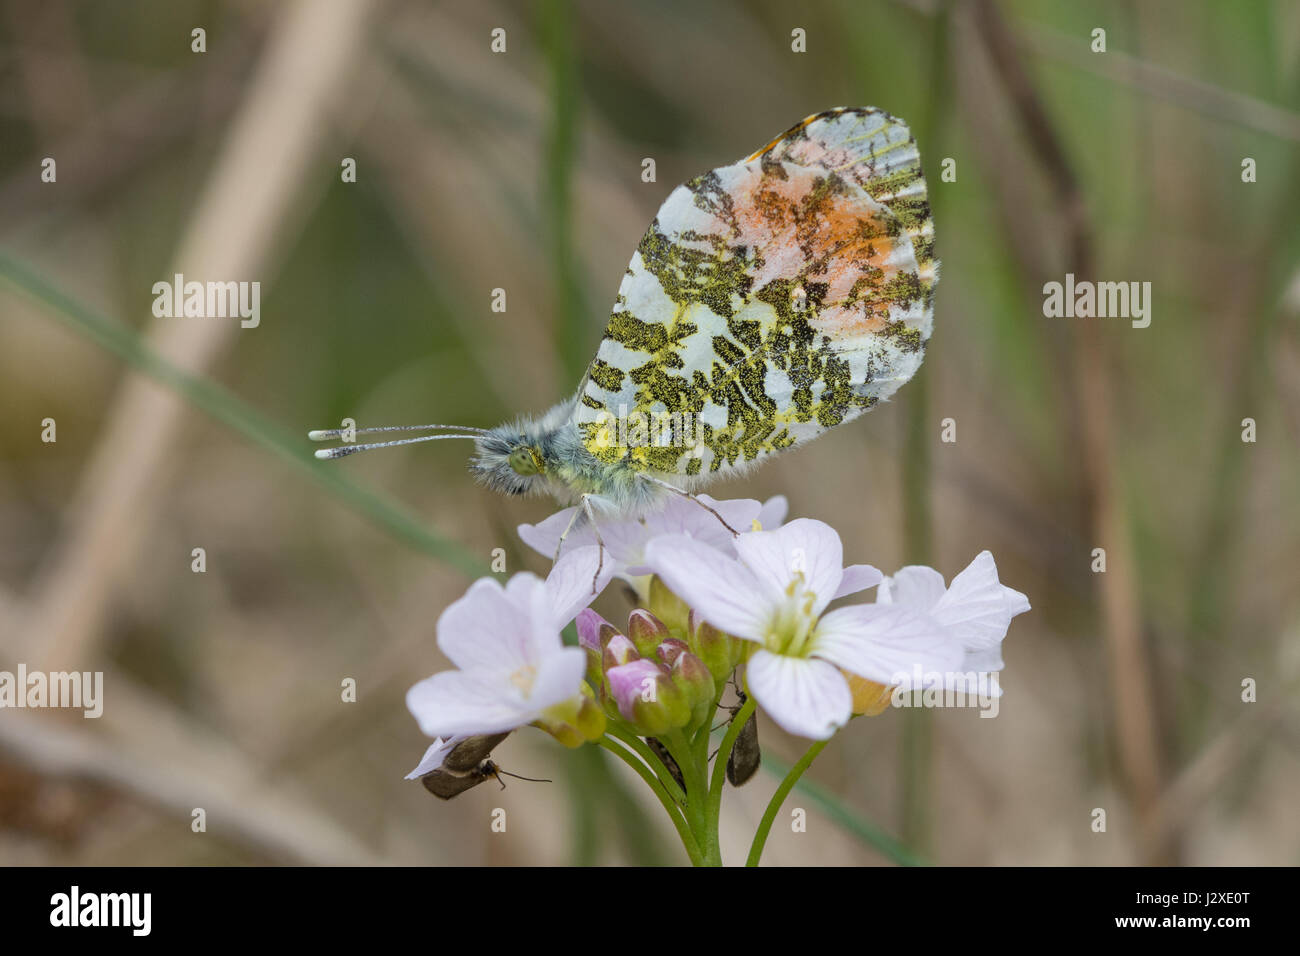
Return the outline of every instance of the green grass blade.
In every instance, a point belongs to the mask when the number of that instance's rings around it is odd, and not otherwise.
[[[305,435],[289,432],[216,383],[187,373],[151,351],[137,332],[103,316],[69,296],[26,265],[9,256],[0,253],[0,277],[72,329],[181,396],[192,405],[292,466],[347,506],[409,546],[474,577],[487,572],[487,564],[460,545],[433,532],[408,511],[350,481],[340,470],[310,456]]]
[[[913,852],[900,841],[881,828],[846,807],[840,799],[819,785],[803,776],[792,789],[807,796],[819,810],[834,822],[865,845],[872,848],[891,861],[903,866],[924,866],[929,865],[927,860]],[[780,781],[790,772],[791,765],[765,753],[762,758],[762,767]]]

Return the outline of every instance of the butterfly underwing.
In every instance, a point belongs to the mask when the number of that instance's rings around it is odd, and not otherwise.
[[[622,280],[603,339],[575,395],[536,418],[525,418],[491,429],[438,425],[313,431],[310,438],[346,442],[316,455],[334,459],[372,448],[449,438],[469,438],[476,443],[470,469],[479,482],[504,494],[550,493],[594,521],[594,509],[632,518],[655,511],[671,494],[687,494],[713,479],[733,475],[857,417],[892,395],[920,366],[931,332],[934,289],[938,275],[933,224],[917,145],[904,121],[870,107],[835,109],[808,117],[748,157],[691,179],[671,192],[638,245]],[[441,431],[415,438],[354,445],[355,435],[389,431]]]
[[[748,719],[737,735],[726,765],[726,778],[735,787],[741,786],[750,780],[759,768],[761,761],[761,752],[758,741],[757,712],[751,712]],[[733,721],[748,698],[744,691],[738,691],[739,697],[737,704],[730,709]]]

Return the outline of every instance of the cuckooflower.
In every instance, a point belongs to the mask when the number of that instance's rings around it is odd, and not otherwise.
[[[597,512],[597,525],[607,549],[606,561],[613,559],[616,574],[631,578],[649,573],[645,563],[645,547],[654,538],[671,534],[684,534],[730,555],[734,537],[717,517],[699,504],[684,497],[675,496],[665,503],[664,508],[641,519],[602,518]],[[751,499],[716,500],[704,494],[697,496],[700,501],[712,508],[737,532],[749,532],[757,519],[764,529],[780,525],[787,511],[786,498],[778,495],[761,504]],[[520,525],[517,530],[524,542],[548,558],[553,556],[577,509],[567,508],[534,525]],[[597,540],[589,523],[575,524],[564,539],[564,551],[594,545]]]
[[[788,502],[784,495],[775,495],[764,502],[757,517],[761,530],[774,530],[783,524],[788,512]]]
[[[437,644],[457,668],[423,679],[407,692],[407,706],[427,736],[442,738],[507,731],[533,722],[581,697],[587,656],[582,649],[563,646],[559,631],[593,598],[592,585],[599,559],[597,547],[578,549],[563,556],[544,581],[529,573],[515,574],[504,587],[492,578],[481,579],[442,613],[437,626]],[[597,591],[610,579],[608,568],[600,575]],[[432,747],[421,768],[437,753]]]
[[[881,683],[918,663],[925,670],[948,671],[962,660],[961,646],[924,616],[903,608],[868,603],[823,613],[832,599],[873,586],[881,580],[880,572],[867,565],[842,566],[842,544],[835,530],[823,522],[800,518],[773,531],[751,532],[734,541],[737,559],[723,559],[716,550],[683,535],[656,538],[646,546],[647,565],[706,622],[733,636],[760,645],[747,659],[747,687],[772,718],[789,733],[825,740],[852,717],[852,693],[842,670]]]
[[[1013,617],[1030,609],[1029,601],[1024,594],[1000,583],[995,561],[988,550],[982,552],[945,587],[943,576],[934,569],[923,566],[909,566],[882,580],[877,593],[877,604],[907,608],[926,616],[962,647],[964,654],[960,670],[964,672],[987,673],[1003,670],[1001,646]],[[996,696],[1001,693],[995,682],[990,691]]]

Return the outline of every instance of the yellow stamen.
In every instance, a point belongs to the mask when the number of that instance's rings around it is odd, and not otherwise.
[[[522,694],[526,697],[530,696],[536,679],[536,668],[531,665],[527,665],[515,671],[510,677],[510,682],[520,690]]]

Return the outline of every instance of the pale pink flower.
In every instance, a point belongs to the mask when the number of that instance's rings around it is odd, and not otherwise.
[[[909,566],[882,580],[877,593],[877,603],[905,608],[926,616],[960,645],[964,653],[960,668],[962,672],[989,673],[1002,670],[1004,666],[1000,648],[1012,618],[1030,609],[1029,601],[1024,594],[1000,583],[995,560],[988,550],[982,552],[945,587],[943,576],[931,567]],[[1002,693],[994,683],[994,694]]]
[[[593,580],[599,560],[596,547],[566,553],[544,581],[530,573],[515,574],[504,587],[492,578],[481,579],[442,613],[437,626],[437,645],[458,669],[436,674],[417,683],[407,693],[407,705],[426,735],[443,738],[508,731],[532,722],[549,709],[579,695],[587,662],[584,650],[563,645],[560,632],[593,598]],[[609,579],[608,567],[597,582],[599,591]]]
[[[869,565],[842,566],[842,546],[837,532],[823,522],[800,518],[776,530],[748,533],[735,540],[736,559],[722,559],[716,550],[682,535],[656,538],[647,545],[647,563],[669,588],[715,628],[761,646],[748,657],[747,687],[768,714],[788,732],[815,739],[826,739],[852,717],[852,694],[842,670],[882,683],[917,664],[925,671],[948,671],[962,660],[961,646],[923,616],[904,608],[871,604],[851,606],[824,613],[832,599],[876,585],[882,575]]]

